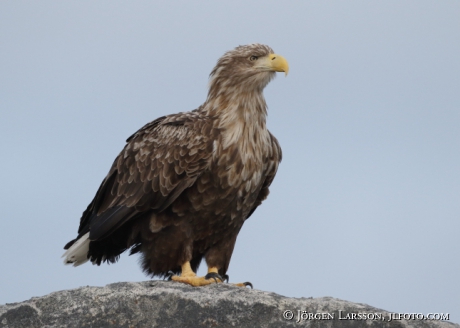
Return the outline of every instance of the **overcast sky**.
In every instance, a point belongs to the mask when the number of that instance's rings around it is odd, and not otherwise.
[[[116,265],[68,267],[61,264],[62,246],[76,236],[80,217],[128,136],[148,122],[162,115],[195,109],[205,100],[209,74],[220,55],[238,45],[257,42],[267,44],[289,60],[290,72],[286,79],[282,73],[264,90],[269,107],[268,127],[283,147],[283,159],[269,197],[244,226],[238,238],[228,273],[232,282],[251,281],[255,288],[294,297],[332,297],[368,304],[394,312],[451,313],[451,321],[460,323],[460,198],[460,1],[451,1],[270,1],[108,1],[0,1],[0,200],[0,304],[20,301],[55,291],[89,285],[100,286],[115,282],[147,280],[137,264],[138,258],[124,254]]]

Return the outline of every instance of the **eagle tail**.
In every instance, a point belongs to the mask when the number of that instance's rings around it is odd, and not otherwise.
[[[66,265],[73,264],[73,266],[78,266],[85,263],[89,260],[87,255],[88,255],[90,239],[89,241],[89,232],[88,232],[73,243],[66,251],[62,256],[64,259],[64,264]]]

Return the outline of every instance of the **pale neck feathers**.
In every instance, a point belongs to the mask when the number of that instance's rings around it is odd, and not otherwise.
[[[208,96],[203,108],[209,115],[218,118],[219,122],[219,127],[222,131],[222,145],[224,150],[234,143],[240,142],[243,148],[247,150],[248,143],[253,144],[260,144],[260,142],[268,142],[268,132],[266,126],[267,107],[263,93],[263,89],[276,74],[272,72],[261,72],[253,73],[231,69],[226,65],[218,66],[213,71],[210,77]]]
[[[222,132],[222,143],[223,149],[227,148],[231,145],[240,142],[242,147],[246,149],[248,145],[245,143],[258,143],[262,134],[267,134],[266,124],[267,106],[262,91],[248,90],[244,90],[241,84],[234,87],[228,87],[225,93],[221,92],[215,97],[208,97],[203,109],[207,111],[209,115],[218,118],[219,123],[218,127]]]

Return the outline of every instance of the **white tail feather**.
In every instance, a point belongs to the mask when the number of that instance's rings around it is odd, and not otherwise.
[[[64,264],[68,265],[69,264],[73,264],[73,266],[78,266],[88,261],[87,255],[88,253],[90,240],[89,239],[89,232],[88,232],[76,241],[62,256],[64,259]]]

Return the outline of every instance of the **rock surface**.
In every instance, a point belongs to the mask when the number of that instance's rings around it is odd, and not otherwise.
[[[388,312],[363,304],[353,303],[329,297],[315,298],[289,298],[263,291],[246,289],[226,284],[218,284],[197,288],[187,286],[177,282],[157,281],[149,281],[137,283],[118,283],[100,287],[82,287],[77,289],[55,292],[42,297],[33,298],[25,302],[9,304],[0,306],[0,327],[10,328],[25,327],[29,328],[40,327],[201,327],[377,327],[460,327],[449,322],[426,320],[390,320]],[[374,318],[370,320],[357,319],[358,314]],[[298,312],[306,311],[299,321]],[[293,317],[289,320],[284,317],[291,313]]]

